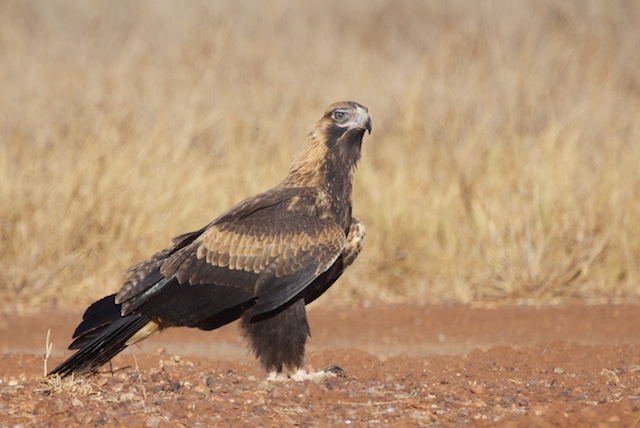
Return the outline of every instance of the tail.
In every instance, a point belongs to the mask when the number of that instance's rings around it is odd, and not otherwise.
[[[106,363],[128,346],[145,338],[159,330],[159,325],[150,319],[136,314],[132,314],[122,317],[120,313],[120,306],[115,303],[115,294],[106,297],[92,304],[85,313],[82,321],[75,331],[73,336],[74,340],[69,347],[70,350],[79,350],[47,375],[58,374],[63,377],[73,374],[82,374],[95,371],[99,367]]]

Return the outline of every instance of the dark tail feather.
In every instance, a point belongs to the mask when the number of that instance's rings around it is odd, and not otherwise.
[[[82,374],[93,371],[110,360],[121,351],[127,347],[127,342],[133,335],[144,327],[151,319],[134,314],[123,317],[120,314],[120,305],[115,304],[115,294],[101,299],[90,306],[85,313],[82,321],[73,335],[74,340],[68,349],[79,349],[76,353],[50,372],[48,375],[58,374],[63,377],[73,374]]]

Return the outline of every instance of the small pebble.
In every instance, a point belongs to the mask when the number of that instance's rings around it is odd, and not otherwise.
[[[200,393],[203,393],[207,391],[207,387],[205,385],[199,384],[193,388],[193,391]]]
[[[475,394],[479,394],[483,393],[484,389],[482,385],[477,384],[470,386],[470,391]]]
[[[531,413],[536,416],[540,416],[545,414],[548,412],[548,408],[545,407],[541,405],[537,405],[531,408]]]
[[[417,410],[411,413],[410,416],[413,419],[422,419],[423,417],[423,413]]]
[[[215,384],[215,380],[212,376],[208,376],[206,379],[206,385],[210,388],[212,388]]]
[[[257,390],[262,391],[269,391],[273,388],[273,384],[271,382],[265,381],[261,381],[256,387]]]
[[[160,423],[160,418],[155,416],[151,417],[149,417],[146,422],[146,426],[150,428],[158,428],[158,427]]]

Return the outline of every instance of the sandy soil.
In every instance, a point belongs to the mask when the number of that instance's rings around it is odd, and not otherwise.
[[[508,305],[490,307],[378,305],[354,308],[313,308],[309,315],[313,335],[307,350],[307,368],[314,371],[336,363],[346,371],[346,377],[334,377],[320,381],[268,381],[248,352],[235,324],[210,333],[186,329],[168,331],[114,359],[111,373],[107,365],[101,375],[73,380],[42,379],[46,332],[51,329],[52,354],[46,363],[50,369],[70,353],[64,350],[83,308],[28,316],[3,315],[0,319],[0,427],[57,426],[117,426],[140,427],[207,426],[453,426],[586,426],[609,427],[640,426],[640,305],[595,305],[573,304],[540,307]]]

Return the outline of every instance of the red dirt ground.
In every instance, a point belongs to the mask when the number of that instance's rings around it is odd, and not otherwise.
[[[567,304],[559,306],[521,306],[512,304],[478,307],[437,305],[415,306],[381,304],[354,308],[311,308],[309,315],[313,336],[307,348],[307,369],[316,370],[335,364],[343,368],[347,375],[322,381],[267,381],[233,324],[212,333],[180,328],[165,332],[113,359],[113,374],[106,365],[103,374],[78,380],[42,379],[46,332],[51,329],[52,354],[47,362],[49,369],[62,361],[71,334],[82,314],[82,309],[26,316],[4,315],[0,319],[0,427],[39,426],[126,426],[130,427],[223,426],[463,426],[545,427],[549,426],[640,427],[640,304],[605,305]]]

